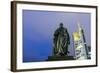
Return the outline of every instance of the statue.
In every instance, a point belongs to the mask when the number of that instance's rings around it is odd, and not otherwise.
[[[53,41],[54,45],[54,55],[59,56],[65,56],[69,53],[68,48],[68,47],[70,43],[70,39],[69,34],[66,28],[63,27],[63,23],[60,23],[60,25],[58,29],[54,32],[54,37]]]

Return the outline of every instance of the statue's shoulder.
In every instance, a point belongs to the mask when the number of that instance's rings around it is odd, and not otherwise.
[[[63,29],[66,30],[68,29],[64,27]]]
[[[67,32],[68,32],[67,29],[68,28],[62,28]]]
[[[57,28],[54,33],[55,36],[58,35],[59,31],[59,28]]]
[[[60,28],[57,28],[55,32],[56,33],[58,33],[60,30]]]

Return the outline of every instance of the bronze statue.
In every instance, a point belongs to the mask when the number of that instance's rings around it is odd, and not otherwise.
[[[63,27],[63,23],[60,23],[60,25],[58,29],[54,32],[54,41],[53,39],[54,45],[54,55],[59,56],[65,56],[69,53],[68,48],[68,47],[70,43],[70,39],[69,34],[67,30],[68,29]]]

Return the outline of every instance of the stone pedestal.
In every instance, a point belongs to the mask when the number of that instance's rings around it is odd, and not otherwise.
[[[47,61],[55,61],[68,60],[74,60],[73,56],[49,56]]]

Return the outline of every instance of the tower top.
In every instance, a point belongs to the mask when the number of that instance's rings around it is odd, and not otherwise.
[[[77,22],[78,28],[78,30],[81,31],[82,29],[82,27],[79,21]]]

